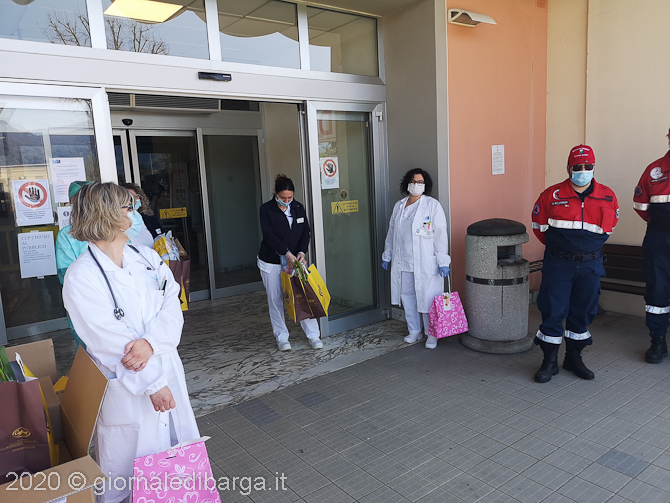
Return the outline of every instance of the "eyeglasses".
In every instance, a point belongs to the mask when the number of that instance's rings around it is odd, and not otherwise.
[[[593,164],[579,164],[581,165],[576,165],[570,168],[573,172],[577,172],[585,170],[587,171],[591,171],[595,168]]]
[[[120,207],[125,210],[130,211],[133,209],[133,205],[127,205]]]
[[[424,181],[410,180],[409,184],[424,185],[425,183]]]

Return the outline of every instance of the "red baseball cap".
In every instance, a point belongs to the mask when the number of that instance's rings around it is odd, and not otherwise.
[[[571,150],[568,159],[568,166],[571,167],[582,164],[595,164],[595,156],[592,148],[586,145],[578,145]]]

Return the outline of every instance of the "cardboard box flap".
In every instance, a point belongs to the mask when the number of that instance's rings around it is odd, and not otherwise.
[[[6,348],[9,361],[16,361],[16,353],[19,353],[24,363],[36,377],[50,376],[52,382],[56,382],[58,378],[53,346],[53,342],[51,339]]]
[[[87,455],[100,409],[108,384],[108,380],[80,345],[69,373],[68,383],[61,399],[61,407],[64,438],[72,457],[76,459]]]
[[[21,479],[0,486],[0,500],[4,503],[46,503],[78,493],[92,487],[95,483],[104,480],[104,473],[88,455],[84,457],[52,468],[26,478],[22,485],[26,490],[21,488]],[[32,483],[32,490],[28,490],[29,482]]]

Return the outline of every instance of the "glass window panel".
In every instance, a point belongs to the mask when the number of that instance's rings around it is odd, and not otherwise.
[[[99,180],[99,169],[90,100],[0,96],[0,292],[6,327],[13,327],[65,317],[58,277],[54,275],[41,278],[22,278],[18,250],[18,234],[32,230],[53,231],[56,239],[59,228],[55,217],[54,223],[24,227],[17,227],[12,194],[12,181],[19,180],[50,179],[50,174],[47,164],[49,157],[83,157],[88,180]],[[57,212],[52,189],[51,193],[52,211]]]
[[[296,8],[295,4],[272,0],[218,0],[218,7],[222,56],[224,61],[291,68],[300,68],[300,61]]]
[[[206,59],[209,57],[204,0],[163,0],[159,2],[151,0],[103,0],[105,28],[108,49]]]
[[[330,162],[335,166],[339,177],[335,185],[321,188],[327,285],[331,296],[329,319],[335,319],[339,317],[374,308],[378,305],[376,281],[377,266],[374,239],[375,233],[373,209],[372,176],[368,114],[323,111],[318,114],[318,136],[320,164]]]
[[[35,2],[28,0],[0,0],[0,38],[48,42],[59,44],[91,47],[86,0],[42,0]]]
[[[259,165],[260,166],[257,136],[205,135],[203,138],[212,236],[215,288],[218,289],[262,281],[257,264],[257,256],[262,237],[258,215],[262,200]],[[230,208],[234,208],[235,217],[230,219]]]
[[[372,76],[378,76],[377,33],[376,20],[372,18],[331,11],[313,7],[307,7],[307,12],[309,32],[310,66],[311,70]]]

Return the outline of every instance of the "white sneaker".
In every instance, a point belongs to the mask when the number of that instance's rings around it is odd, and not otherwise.
[[[315,339],[310,339],[310,342],[312,349],[321,349],[325,346],[323,346],[323,342],[318,338],[313,338]]]
[[[423,338],[423,334],[419,333],[419,334],[412,335],[412,334],[409,335],[404,338],[404,342],[411,344],[419,341]]]
[[[428,349],[435,349],[437,345],[437,338],[429,335],[426,340],[425,347]]]
[[[279,351],[287,351],[291,350],[291,346],[289,341],[278,341],[278,347]]]

